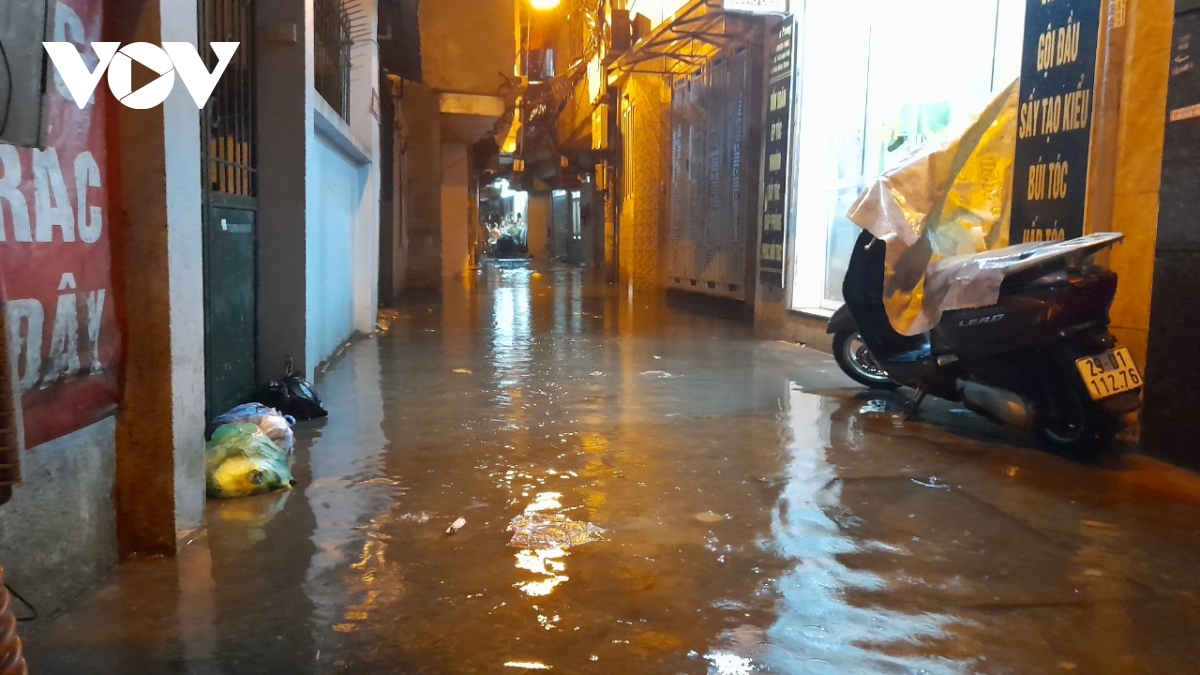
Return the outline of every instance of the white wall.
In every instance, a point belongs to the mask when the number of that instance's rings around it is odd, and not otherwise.
[[[353,0],[347,4],[370,17],[370,34],[359,37],[351,51],[351,88],[349,120],[342,119],[314,89],[311,74],[311,50],[309,57],[309,102],[313,120],[308,130],[309,159],[306,174],[306,243],[307,249],[306,320],[306,363],[308,376],[356,331],[367,333],[374,329],[378,305],[379,225],[379,128],[375,113],[378,90],[377,9],[376,0]],[[279,299],[261,298],[259,302],[271,302]]]
[[[363,234],[358,226],[359,205],[365,190],[364,170],[339,149],[332,146],[329,137],[317,133],[310,157],[308,248],[307,300],[308,312],[308,363],[317,364],[328,358],[355,329],[356,291],[356,268],[358,260],[358,240]]]

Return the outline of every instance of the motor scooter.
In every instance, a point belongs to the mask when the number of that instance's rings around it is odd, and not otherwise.
[[[908,386],[916,390],[908,412],[913,417],[927,395],[962,403],[969,409],[999,423],[1032,428],[1046,447],[1067,454],[1092,454],[1107,448],[1123,426],[1124,417],[1140,407],[1143,379],[1126,348],[1119,346],[1109,330],[1109,312],[1117,287],[1117,274],[1094,263],[1094,255],[1120,242],[1122,234],[1103,234],[1041,246],[1023,246],[1007,260],[996,304],[984,307],[944,311],[932,331],[918,336],[903,336],[892,327],[884,307],[885,243],[864,230],[856,242],[843,285],[845,305],[833,315],[829,327],[838,364],[847,375],[869,387],[884,389]],[[994,260],[1000,252],[994,251],[963,257],[959,264]]]

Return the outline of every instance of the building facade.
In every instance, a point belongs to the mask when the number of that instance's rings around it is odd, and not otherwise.
[[[13,376],[13,438],[21,478],[0,510],[0,561],[9,582],[44,612],[53,614],[106,574],[121,556],[171,554],[204,522],[204,428],[208,415],[253,398],[259,384],[283,374],[286,360],[310,378],[353,333],[373,331],[377,307],[378,163],[376,8],[373,0],[260,3],[240,0],[20,0],[0,8],[0,34],[14,74],[3,99],[11,119],[35,121],[23,137],[6,134],[0,147],[0,236],[6,349]],[[178,77],[161,104],[138,107],[131,102],[154,85],[123,93],[110,75],[80,106],[59,73],[42,58],[41,41],[68,43],[90,71],[101,62],[95,42],[194,44],[209,70],[219,61],[213,42],[239,42],[202,111]],[[10,96],[21,85],[46,95]],[[119,53],[108,69],[130,68]]]
[[[495,140],[502,121],[510,117],[520,88],[516,73],[521,5],[513,0],[485,3],[468,0],[417,3],[402,1],[384,8],[393,22],[392,38],[406,40],[406,48],[386,50],[389,56],[383,65],[389,79],[392,108],[391,128],[393,153],[392,196],[394,207],[385,236],[392,246],[385,252],[383,276],[391,281],[385,293],[394,298],[404,291],[439,291],[446,280],[462,280],[475,262],[476,243],[480,233],[478,210],[479,179],[490,158],[496,154]],[[417,17],[417,30],[402,27],[403,17]]]
[[[827,320],[841,304],[841,281],[857,229],[844,215],[859,193],[926,139],[962,124],[1038,60],[1040,28],[1027,28],[1027,18],[1052,10],[1025,0],[993,0],[977,3],[924,0],[915,3],[790,1],[760,3],[644,0],[611,5],[629,13],[631,40],[625,53],[615,38],[600,65],[604,74],[587,101],[600,119],[610,104],[612,140],[602,158],[612,180],[596,177],[610,206],[612,243],[606,257],[619,268],[622,282],[736,298],[753,311],[758,335],[828,348]],[[1191,282],[1183,262],[1191,253],[1186,234],[1160,239],[1160,231],[1180,232],[1183,206],[1164,213],[1172,224],[1159,223],[1166,121],[1187,125],[1186,92],[1166,111],[1168,76],[1182,77],[1188,68],[1186,20],[1196,3],[1152,0],[1074,0],[1052,7],[1076,51],[1069,60],[1089,102],[1068,144],[1083,159],[1073,167],[1068,223],[1035,232],[1022,224],[1014,241],[1108,231],[1121,231],[1126,239],[1106,260],[1122,279],[1112,311],[1112,329],[1148,376],[1143,450],[1186,465],[1200,465],[1200,455],[1169,439],[1192,418],[1179,394],[1191,379],[1176,357],[1191,331],[1177,292]],[[757,21],[761,81],[746,77],[722,97],[743,96],[755,107],[744,151],[753,157],[750,169],[733,173],[731,161],[695,151],[717,148],[735,155],[729,123],[718,126],[723,138],[706,136],[708,127],[695,123],[697,106],[709,120],[715,113],[704,97],[738,47],[728,21],[733,14]],[[721,253],[740,241],[741,222],[728,205],[744,172],[758,184],[744,199],[751,204],[748,291],[730,294],[726,273],[737,268]],[[1174,204],[1191,174],[1183,156],[1165,161],[1181,176],[1172,186]],[[1151,332],[1151,306],[1163,308],[1155,331]],[[619,20],[610,20],[610,35],[623,35]],[[1143,436],[1136,425],[1128,438]]]
[[[983,3],[917,2],[895,7],[886,3],[849,3],[793,2],[789,22],[797,35],[792,92],[797,107],[792,116],[784,269],[777,284],[763,283],[755,312],[760,335],[825,346],[827,318],[841,304],[840,282],[857,229],[844,215],[859,192],[924,138],[982,108],[983,101],[1021,76],[1022,61],[1037,57],[1037,35],[1027,34],[1025,17],[1032,5],[1021,0]],[[1158,206],[1173,5],[1164,2],[1091,0],[1064,8],[1064,21],[1079,21],[1067,9],[1092,19],[1092,52],[1084,54],[1092,100],[1090,125],[1076,133],[1085,149],[1086,169],[1077,169],[1081,190],[1070,200],[1077,213],[1071,235],[1117,230],[1126,236],[1107,261],[1122,279],[1112,311],[1112,329],[1152,382],[1156,368],[1148,367],[1150,314]],[[1181,460],[1173,447],[1150,441],[1142,446],[1147,453],[1194,465],[1200,456]],[[832,60],[819,58],[835,44],[852,58]],[[919,26],[931,36],[928,40],[911,40]],[[862,31],[837,30],[847,25],[864,26]],[[1129,438],[1140,436],[1136,425]]]

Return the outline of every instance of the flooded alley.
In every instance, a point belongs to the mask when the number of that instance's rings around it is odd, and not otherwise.
[[[755,339],[749,322],[594,283],[582,271],[533,272],[492,266],[428,304],[410,303],[386,315],[387,330],[350,344],[316,383],[330,412],[328,420],[298,426],[293,491],[208,504],[206,525],[176,559],[130,559],[65,615],[21,624],[33,675],[180,673],[191,675],[384,673],[446,675],[475,673],[702,674],[1182,674],[1200,671],[1195,651],[1200,630],[1200,496],[1188,475],[1130,458],[1090,467],[1035,450],[1026,438],[949,407],[930,404],[922,421],[902,423],[901,398],[868,392],[844,377],[829,356],[800,346]]]

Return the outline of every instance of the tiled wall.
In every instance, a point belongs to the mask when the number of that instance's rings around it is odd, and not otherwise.
[[[669,89],[658,75],[633,75],[623,89],[623,95],[629,97],[622,107],[633,104],[632,141],[625,147],[626,167],[634,172],[621,202],[619,256],[621,283],[632,282],[638,288],[655,288],[661,286],[661,245],[664,204],[665,154],[668,149]]]
[[[1149,300],[1151,316],[1146,370],[1147,382],[1141,440],[1145,453],[1200,470],[1200,421],[1193,398],[1200,365],[1192,356],[1200,326],[1200,315],[1195,310],[1195,299],[1200,287],[1200,229],[1196,226],[1200,207],[1200,121],[1184,114],[1200,100],[1200,72],[1195,70],[1192,42],[1200,32],[1200,19],[1194,10],[1177,16],[1169,50],[1157,52],[1157,66],[1148,63],[1151,72],[1171,70],[1167,100],[1172,120],[1167,123],[1161,185],[1153,254],[1153,293]],[[1177,9],[1195,9],[1195,0],[1179,0]]]
[[[1156,240],[1167,84],[1167,67],[1171,45],[1174,0],[1128,0],[1128,33],[1113,203],[1112,229],[1126,234],[1125,242],[1114,250],[1110,264],[1120,277],[1118,294],[1112,310],[1113,331],[1132,351],[1138,364],[1145,368]]]

